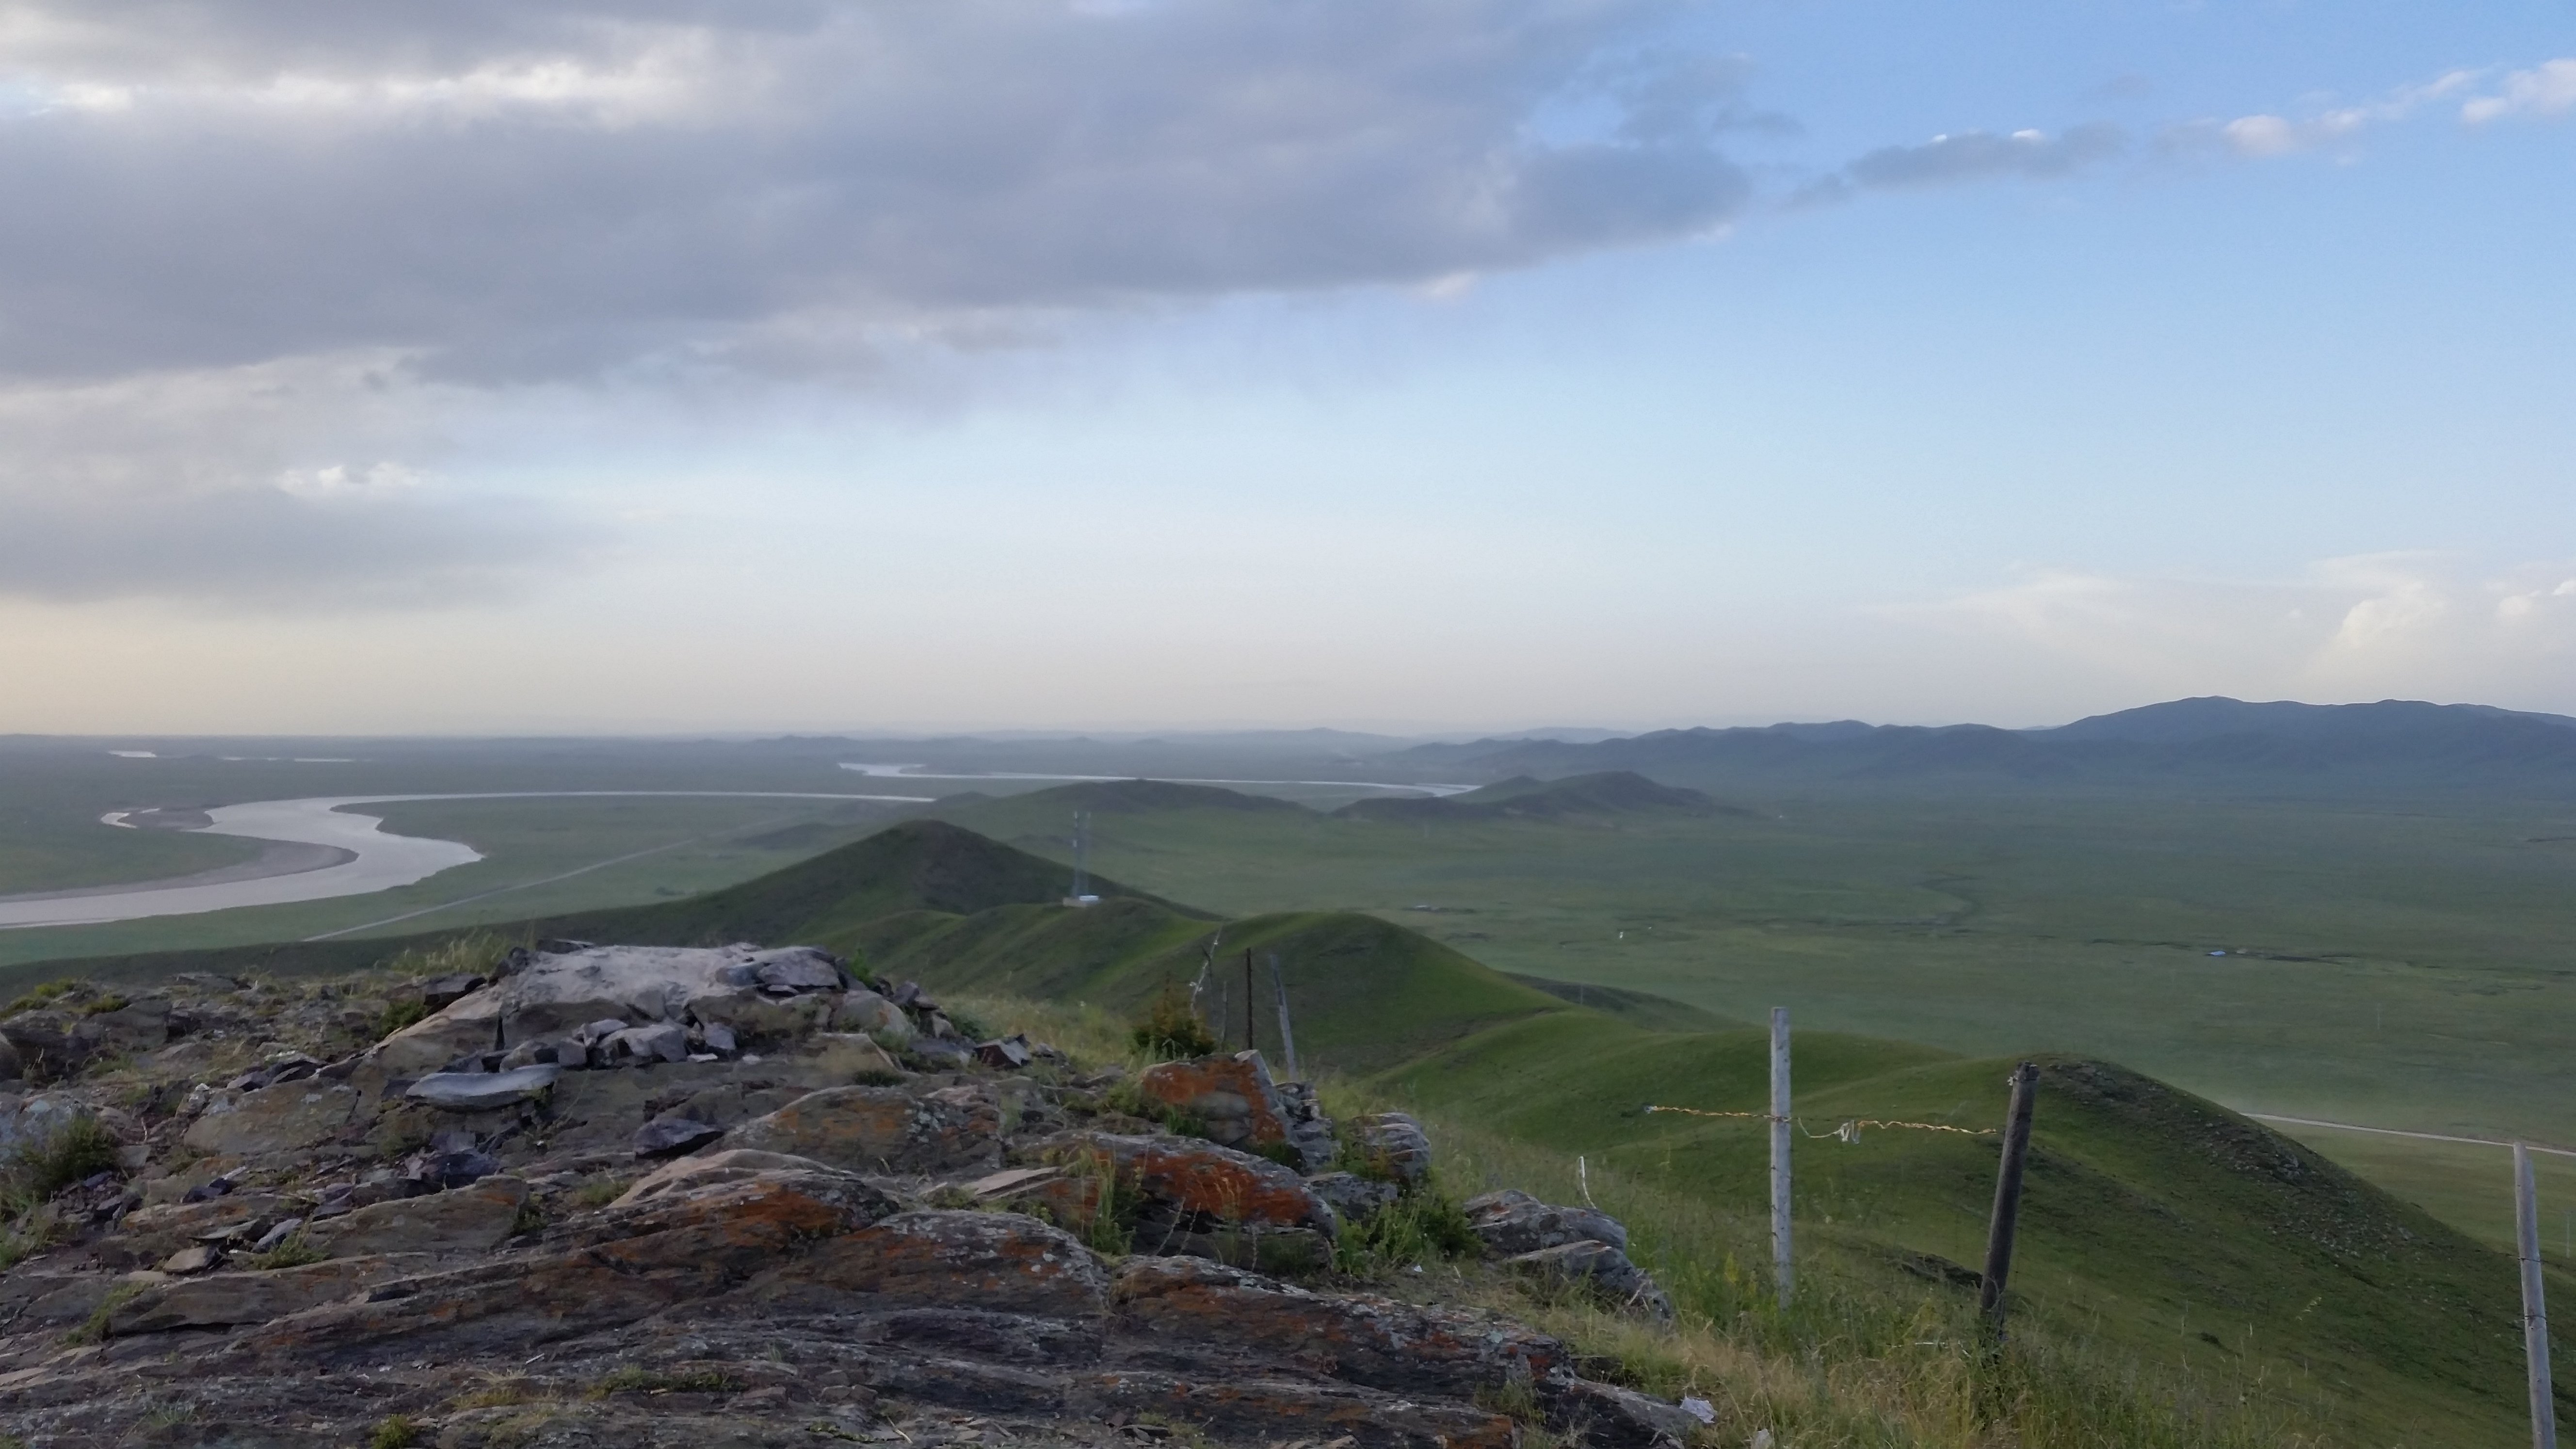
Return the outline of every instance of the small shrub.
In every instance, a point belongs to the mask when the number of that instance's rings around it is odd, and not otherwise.
[[[960,1007],[950,1005],[942,1009],[955,1031],[969,1041],[980,1042],[991,1040],[997,1035],[983,1018]]]
[[[1158,1059],[1179,1059],[1206,1055],[1215,1051],[1218,1043],[1192,1010],[1187,990],[1176,980],[1167,980],[1131,1028],[1131,1038],[1137,1048]]]
[[[1482,1244],[1459,1206],[1437,1188],[1426,1184],[1366,1218],[1346,1224],[1335,1246],[1336,1265],[1347,1273],[1364,1274],[1425,1264],[1435,1260],[1473,1256],[1481,1251]]]
[[[570,1200],[576,1207],[587,1210],[605,1206],[623,1195],[629,1184],[623,1180],[607,1174],[585,1181],[570,1194]]]
[[[408,1415],[395,1414],[378,1421],[371,1431],[367,1444],[368,1449],[409,1449],[420,1441],[420,1429]]]

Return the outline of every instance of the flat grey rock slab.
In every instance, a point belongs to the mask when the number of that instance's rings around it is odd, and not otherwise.
[[[419,1079],[406,1090],[406,1098],[439,1108],[460,1111],[488,1110],[530,1100],[555,1086],[562,1070],[555,1064],[537,1064],[502,1072],[484,1073],[435,1073]]]

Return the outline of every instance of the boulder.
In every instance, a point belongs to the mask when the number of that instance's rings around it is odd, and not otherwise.
[[[1634,1390],[1585,1380],[1561,1372],[1535,1385],[1550,1428],[1596,1449],[1669,1449],[1690,1443],[1701,1422],[1686,1410]]]
[[[918,1098],[899,1087],[853,1086],[816,1091],[734,1129],[726,1140],[730,1146],[806,1157],[837,1166],[872,1171],[940,1173],[993,1170],[1001,1165],[1001,1115],[989,1092],[970,1087],[941,1089]]]
[[[394,1079],[424,1073],[469,1052],[501,1050],[529,1041],[559,1041],[592,1024],[612,1021],[611,1031],[660,1023],[723,1023],[738,1033],[758,1036],[808,1030],[828,1019],[842,979],[834,959],[814,948],[595,946],[556,942],[573,950],[538,952],[505,977],[460,998],[379,1044],[370,1055],[377,1072]]]
[[[440,1072],[420,1078],[404,1091],[407,1099],[445,1110],[466,1112],[496,1109],[539,1098],[554,1086],[563,1069],[553,1064],[539,1064],[498,1072]]]
[[[1509,1257],[1591,1239],[1624,1251],[1628,1240],[1623,1225],[1594,1209],[1547,1205],[1523,1192],[1508,1189],[1470,1198],[1461,1208],[1489,1253]]]
[[[313,1077],[241,1093],[213,1095],[184,1135],[185,1145],[200,1152],[231,1157],[308,1149],[335,1138],[358,1120],[361,1093],[346,1084]]]
[[[866,1034],[854,1032],[818,1032],[807,1039],[806,1049],[818,1074],[838,1081],[879,1084],[910,1076],[883,1046]]]
[[[783,1272],[788,1279],[889,1300],[934,1303],[950,1307],[1057,1317],[1093,1316],[1106,1309],[1109,1279],[1099,1259],[1065,1231],[1012,1212],[920,1211],[895,1215],[865,1230],[825,1243]]]
[[[621,1029],[593,1045],[590,1054],[592,1066],[613,1068],[630,1064],[677,1063],[686,1061],[690,1054],[686,1028],[676,1022],[659,1022],[644,1026]]]
[[[1233,1148],[1287,1143],[1287,1116],[1262,1058],[1256,1050],[1159,1064],[1145,1070],[1138,1084],[1143,1095],[1148,1100],[1196,1118],[1210,1140]]]
[[[648,1122],[635,1133],[631,1142],[636,1157],[645,1158],[685,1153],[713,1142],[725,1135],[726,1128],[682,1117],[663,1117]]]
[[[845,994],[836,1008],[832,1023],[835,1030],[866,1033],[880,1045],[899,1051],[909,1045],[916,1033],[908,1015],[893,1003],[877,993],[864,989],[852,989]]]
[[[1585,1286],[1614,1304],[1668,1322],[1674,1317],[1671,1303],[1654,1279],[1630,1260],[1622,1250],[1602,1241],[1585,1239],[1521,1254],[1505,1259],[1506,1266],[1542,1279]]]
[[[1350,1119],[1342,1128],[1355,1150],[1374,1173],[1409,1189],[1426,1179],[1432,1166],[1432,1147],[1422,1125],[1407,1113],[1387,1112]]]
[[[306,1227],[305,1242],[330,1257],[353,1257],[383,1254],[481,1252],[497,1246],[517,1229],[520,1209],[527,1196],[526,1184],[513,1176],[492,1176],[463,1188],[377,1203]]]
[[[1060,1160],[1088,1160],[1113,1170],[1121,1185],[1180,1214],[1212,1224],[1280,1228],[1302,1228],[1332,1236],[1338,1225],[1333,1212],[1296,1172],[1274,1162],[1199,1139],[1081,1133],[1050,1143],[1043,1151]]]

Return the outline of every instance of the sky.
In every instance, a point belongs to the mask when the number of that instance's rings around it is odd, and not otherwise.
[[[1337,726],[1406,732],[1863,720],[2041,725],[2178,696],[2468,701],[2576,713],[2576,0],[2477,4],[1582,0],[594,0],[351,7],[340,0],[0,0],[0,733],[409,733]]]

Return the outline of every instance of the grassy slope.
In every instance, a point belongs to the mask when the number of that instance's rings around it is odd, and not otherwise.
[[[2144,1359],[2212,1374],[2255,1368],[2287,1401],[2328,1401],[2350,1442],[2476,1445],[2510,1443],[2519,1419],[2520,1343],[2511,1262],[2283,1138],[2201,1100],[2102,1062],[2046,1057],[2015,1283],[2025,1309]],[[1756,1207],[1763,1199],[1768,1146],[1759,1122],[1641,1113],[1644,1103],[1758,1112],[1766,1092],[1767,1036],[1758,1031],[1658,1035],[1572,1011],[1513,1022],[1380,1074],[1376,1082],[1436,1118],[1468,1121],[1681,1191]],[[1797,1209],[1808,1254],[1879,1256],[1892,1249],[1978,1263],[1996,1153],[1991,1137],[1890,1129],[1798,1141]],[[2007,1060],[1962,1060],[1906,1043],[1807,1032],[1796,1040],[1799,1113],[1809,1133],[1862,1117],[1987,1126],[2001,1119]]]

